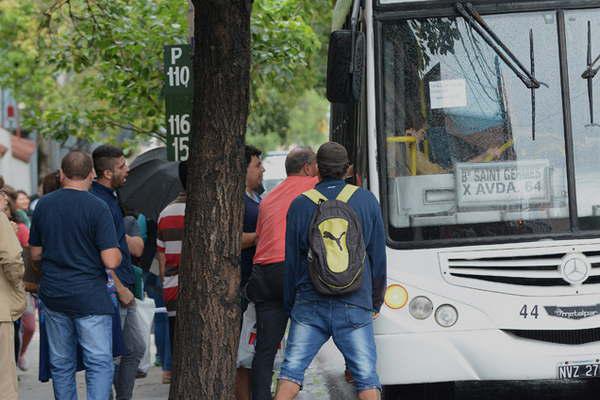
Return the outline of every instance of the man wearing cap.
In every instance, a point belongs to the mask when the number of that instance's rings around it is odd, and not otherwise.
[[[359,187],[346,203],[354,210],[360,222],[366,252],[361,287],[357,290],[344,295],[328,296],[318,293],[312,283],[308,269],[309,231],[317,205],[303,194],[293,201],[287,214],[285,266],[284,271],[284,306],[291,314],[291,323],[285,355],[279,378],[276,400],[286,400],[295,398],[302,386],[305,371],[322,345],[331,337],[344,356],[348,368],[354,377],[358,398],[364,400],[379,399],[381,386],[376,371],[376,353],[372,320],[378,313],[382,304],[386,280],[385,234],[380,207],[373,194]],[[317,162],[320,182],[315,188],[326,198],[335,199],[346,185],[343,179],[349,166],[347,151],[341,144],[329,142],[322,145],[317,152]]]

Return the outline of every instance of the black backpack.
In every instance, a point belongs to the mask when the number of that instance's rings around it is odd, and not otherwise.
[[[315,188],[302,194],[318,205],[317,209],[312,219],[309,230],[309,249],[308,256],[310,277],[317,292],[326,295],[334,296],[343,295],[354,292],[361,287],[366,253],[360,220],[352,208],[346,204],[359,187],[351,185],[346,185],[335,199],[329,200]]]

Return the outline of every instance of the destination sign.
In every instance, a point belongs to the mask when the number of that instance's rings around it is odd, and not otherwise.
[[[501,206],[523,204],[544,204],[550,202],[550,185],[549,162],[545,160],[498,162],[490,163],[457,163],[455,168],[456,176],[456,191],[458,207],[462,209],[469,208],[496,207]]]

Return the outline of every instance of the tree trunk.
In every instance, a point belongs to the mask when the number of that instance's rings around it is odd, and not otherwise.
[[[251,0],[194,0],[194,90],[193,121],[187,189],[186,227],[179,281],[180,285],[173,365],[173,382],[170,389],[170,398],[179,400],[188,399],[234,399],[235,365],[240,327],[240,306],[239,295],[241,239],[243,208],[243,190],[245,178],[244,143],[249,100]]]

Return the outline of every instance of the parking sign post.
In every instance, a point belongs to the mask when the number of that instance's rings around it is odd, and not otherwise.
[[[189,156],[189,137],[191,129],[191,120],[193,96],[192,64],[191,59],[191,46],[187,44],[175,45],[164,46],[165,96],[166,108],[167,154],[168,160],[173,161],[186,161]]]

